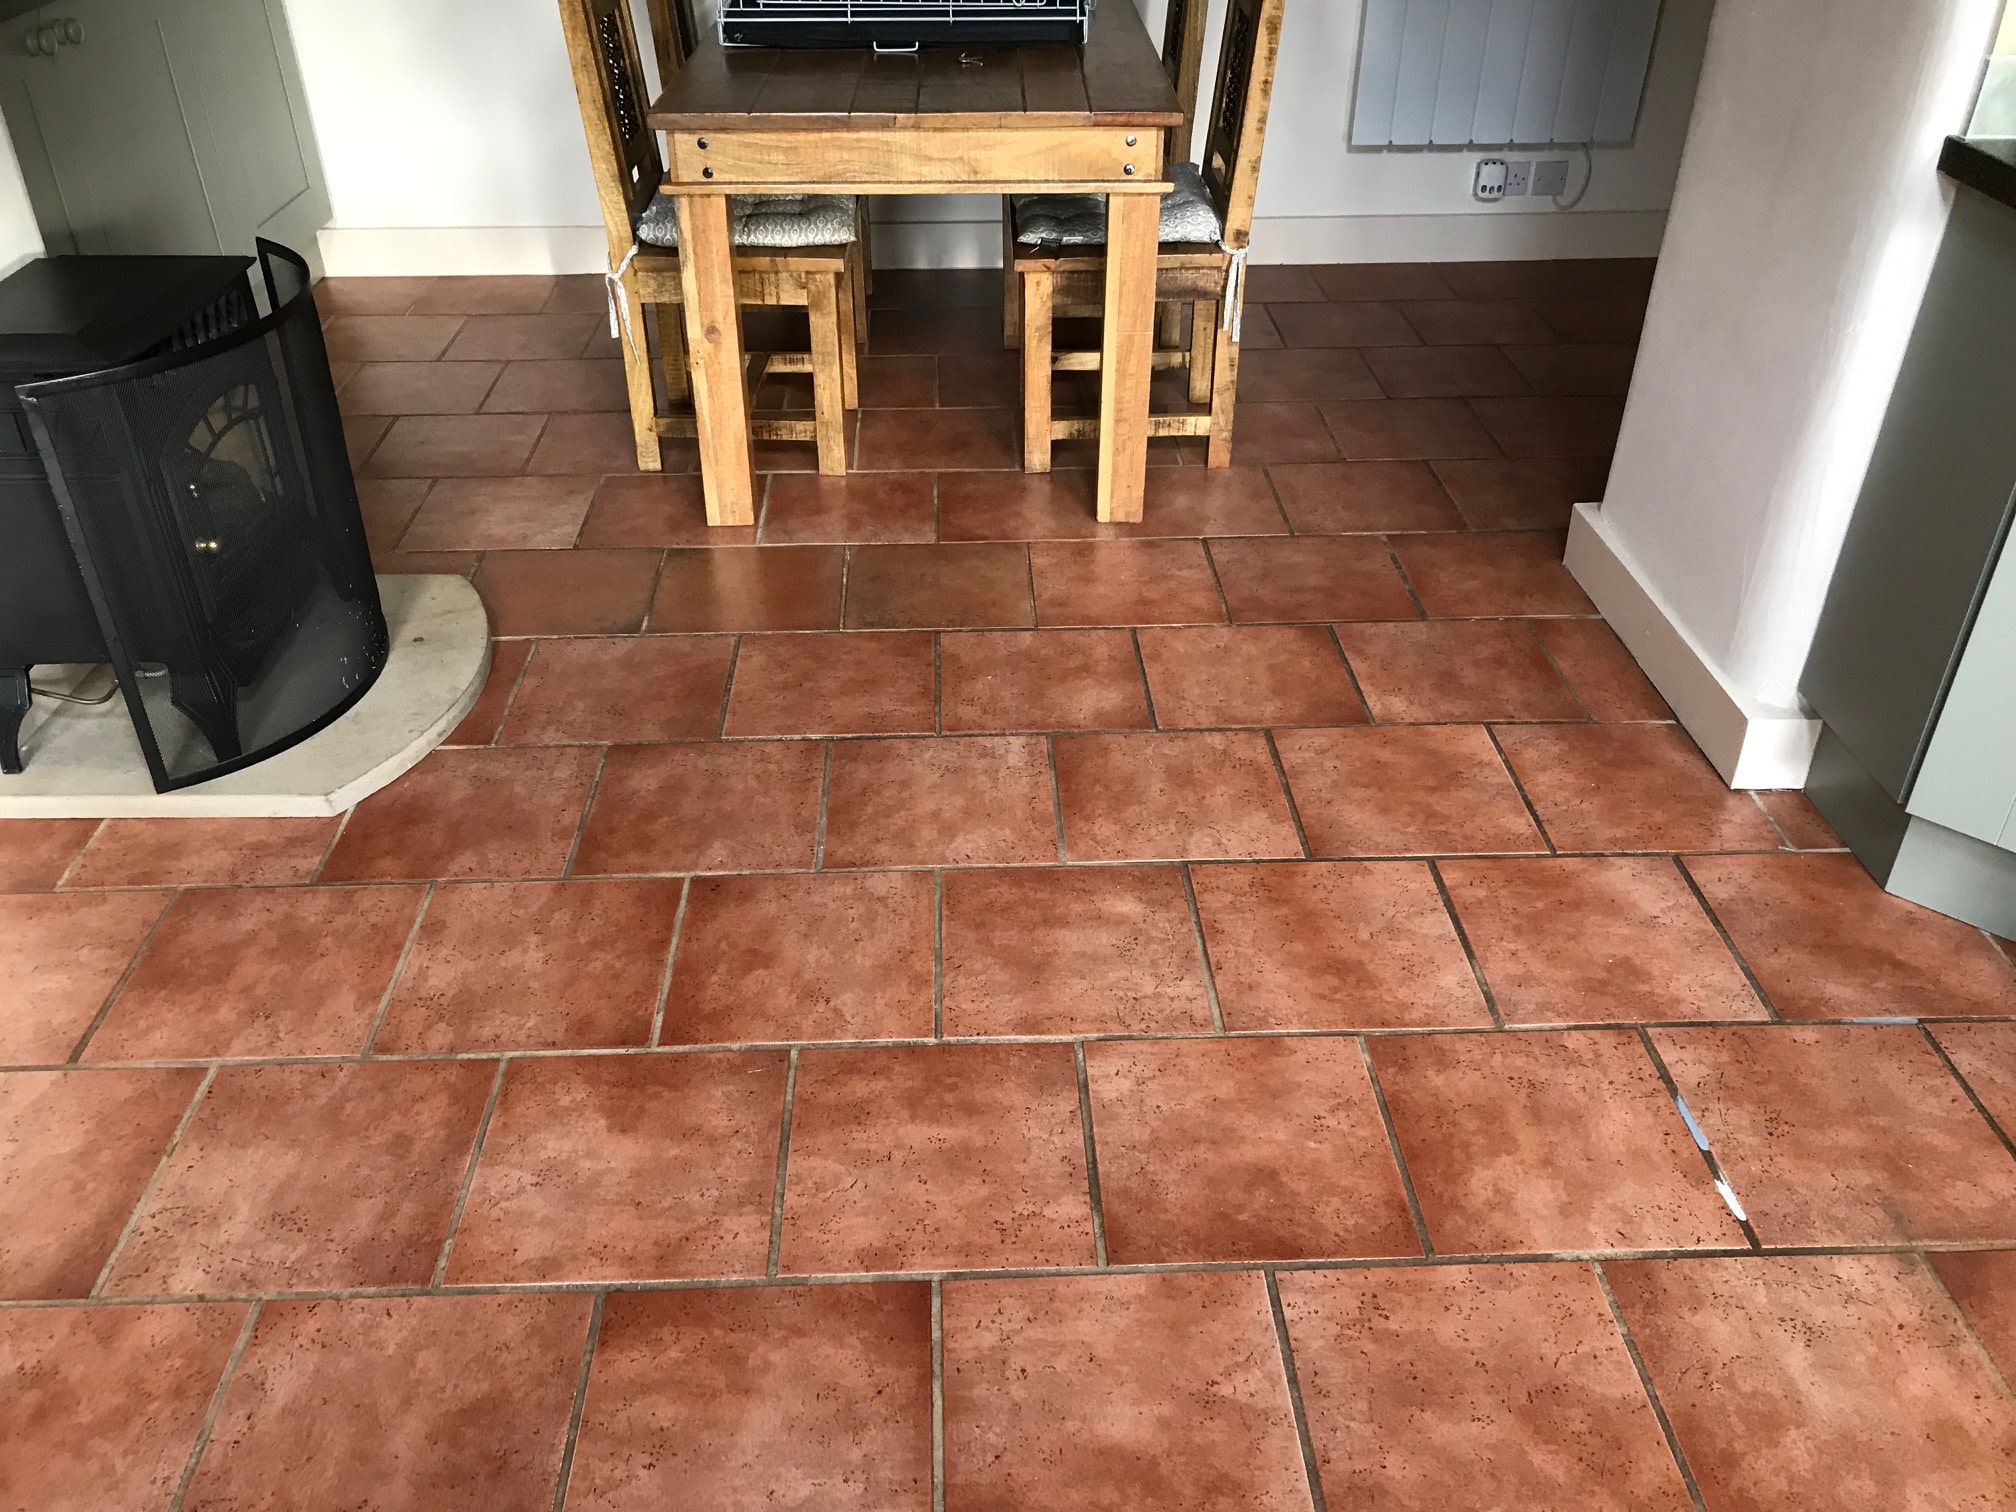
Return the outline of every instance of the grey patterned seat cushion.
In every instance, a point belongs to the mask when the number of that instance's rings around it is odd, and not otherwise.
[[[747,195],[730,197],[732,243],[737,248],[782,250],[850,244],[856,239],[856,199],[850,195]],[[660,190],[640,217],[635,234],[640,242],[673,250],[679,245],[676,212],[673,197]]]
[[[1089,246],[1103,245],[1106,239],[1106,203],[1103,195],[1028,195],[1014,199],[1016,240],[1025,245]],[[1169,169],[1173,190],[1162,198],[1160,240],[1164,243],[1218,243],[1224,230],[1197,165],[1182,163]]]

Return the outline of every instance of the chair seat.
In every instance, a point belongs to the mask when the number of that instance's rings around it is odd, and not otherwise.
[[[730,198],[732,244],[737,248],[764,249],[795,249],[853,244],[857,233],[857,200],[846,195],[743,195]],[[677,249],[678,231],[674,197],[661,189],[639,217],[635,232],[638,241],[661,248]]]
[[[1102,195],[1030,195],[1015,197],[1013,204],[1017,243],[1035,246],[1102,246],[1106,239],[1106,197]],[[1200,169],[1192,163],[1173,164],[1169,172],[1173,190],[1161,198],[1160,240],[1164,243],[1219,243],[1224,225],[1209,195]]]

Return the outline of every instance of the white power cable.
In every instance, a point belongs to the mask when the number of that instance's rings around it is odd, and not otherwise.
[[[1584,142],[1577,145],[1582,155],[1584,164],[1584,173],[1580,187],[1572,198],[1564,200],[1560,195],[1552,197],[1555,208],[1562,210],[1572,210],[1578,207],[1586,196],[1593,181],[1593,158],[1592,143]]]

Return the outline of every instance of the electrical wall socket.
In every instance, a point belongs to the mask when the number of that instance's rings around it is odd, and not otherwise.
[[[1505,194],[1506,198],[1525,197],[1533,192],[1533,174],[1534,164],[1529,160],[1510,160],[1507,165],[1507,176]]]
[[[1508,165],[1505,160],[1488,158],[1478,161],[1473,186],[1473,195],[1479,202],[1497,202],[1505,197],[1507,187]]]
[[[1540,160],[1533,166],[1531,193],[1537,196],[1559,198],[1568,193],[1570,162],[1565,159]]]

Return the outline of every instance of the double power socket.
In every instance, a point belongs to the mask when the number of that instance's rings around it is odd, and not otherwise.
[[[1487,158],[1478,161],[1473,188],[1474,198],[1484,202],[1496,202],[1507,198],[1528,197],[1558,198],[1568,191],[1570,159],[1517,160]]]

